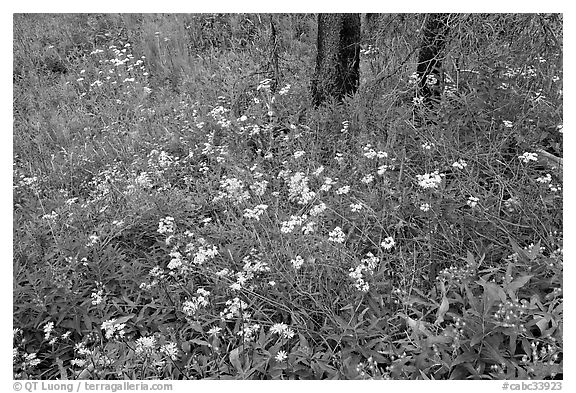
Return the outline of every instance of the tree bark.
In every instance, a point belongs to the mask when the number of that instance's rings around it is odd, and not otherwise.
[[[419,84],[418,94],[423,98],[424,104],[430,108],[433,108],[440,98],[442,82],[441,72],[442,62],[442,53],[446,45],[446,41],[449,30],[448,23],[449,14],[430,14],[427,18],[423,32],[423,37],[419,53],[417,69]]]
[[[279,57],[279,49],[277,33],[272,14],[270,16],[270,27],[271,31],[270,38],[270,65],[272,69],[272,77],[271,92],[274,93],[277,91],[280,80]]]
[[[318,31],[317,54],[315,74],[312,80],[312,93],[313,103],[316,107],[331,98],[341,101],[344,97],[355,93],[359,83],[359,63],[361,34],[360,27],[360,14],[318,14]]]

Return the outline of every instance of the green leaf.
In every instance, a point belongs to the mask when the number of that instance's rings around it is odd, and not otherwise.
[[[470,352],[464,352],[456,357],[456,359],[452,362],[451,367],[467,362],[471,362],[475,360],[477,358],[477,354]]]
[[[510,297],[510,298],[515,299],[516,297],[516,292],[521,288],[528,283],[533,276],[534,275],[525,275],[515,279],[509,284],[505,287],[507,292]]]
[[[242,373],[243,371],[241,363],[239,358],[240,352],[241,347],[237,347],[230,352],[229,357],[231,363],[235,368],[238,372]]]
[[[471,338],[470,342],[470,346],[474,346],[478,344],[482,341],[484,337],[484,333],[480,332],[478,332]]]
[[[476,266],[476,261],[475,263],[474,255],[469,251],[467,251],[467,257],[465,259],[466,262],[468,262],[468,264],[472,266]]]
[[[135,316],[137,315],[135,314],[132,314],[118,318],[115,319],[115,324],[120,324],[125,323],[131,319]]]
[[[192,339],[188,341],[190,342],[198,345],[210,347],[211,345],[210,343],[204,340],[198,339]]]
[[[495,302],[499,301],[504,302],[506,301],[506,294],[502,288],[496,284],[491,282],[488,282],[481,280],[477,282],[484,288],[484,315],[487,315],[491,310]]]
[[[464,286],[466,292],[466,296],[473,310],[480,312],[480,305],[477,298],[469,287],[467,283],[465,283]]]
[[[437,311],[435,324],[438,324],[444,321],[444,316],[449,309],[449,302],[446,296],[444,294],[442,300],[442,301]]]

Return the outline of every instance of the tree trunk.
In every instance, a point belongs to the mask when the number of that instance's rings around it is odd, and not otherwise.
[[[419,96],[423,98],[423,102],[428,108],[433,108],[440,98],[442,82],[441,72],[442,62],[442,53],[446,45],[446,41],[449,30],[448,23],[449,14],[430,14],[427,18],[423,32],[423,37],[419,53],[417,71],[419,82]]]
[[[372,44],[376,35],[377,29],[381,14],[373,13],[362,14],[361,28],[362,32],[362,38],[364,43],[368,43]]]
[[[277,91],[280,80],[279,57],[279,47],[277,34],[276,29],[272,15],[270,15],[270,27],[271,31],[270,38],[270,64],[272,75],[271,80],[272,78],[271,91],[273,94]]]
[[[315,74],[312,80],[312,88],[313,104],[317,107],[328,99],[333,98],[340,101],[347,95],[354,94],[358,88],[359,80],[360,28],[360,14],[318,14],[318,31],[317,54]]]

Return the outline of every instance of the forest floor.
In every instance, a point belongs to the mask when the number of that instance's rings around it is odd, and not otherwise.
[[[487,23],[463,18],[447,49],[446,82],[441,104],[431,111],[415,101],[414,51],[418,44],[418,14],[391,19],[362,51],[362,83],[355,97],[312,109],[309,86],[314,67],[315,19],[313,15],[276,15],[282,76],[276,89],[269,74],[269,16],[259,15],[14,15],[13,243],[13,372],[16,379],[189,379],[212,378],[273,379],[549,379],[562,377],[563,348],[562,83],[562,48],[549,43],[546,34],[532,34],[542,22],[525,15],[491,17],[492,26],[505,26],[497,39]]]

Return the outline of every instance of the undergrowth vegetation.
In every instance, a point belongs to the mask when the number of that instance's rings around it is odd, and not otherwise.
[[[13,373],[21,379],[190,379],[207,378],[296,379],[547,379],[562,378],[562,21],[558,15],[457,15],[446,50],[445,85],[440,108],[431,112],[416,96],[415,62],[421,15],[387,15],[363,44],[360,91],[352,98],[315,109],[310,106],[309,87],[315,52],[315,17],[311,15],[273,15],[278,35],[280,74],[277,87],[271,77],[269,15],[69,15],[14,15],[13,318],[14,330]]]

